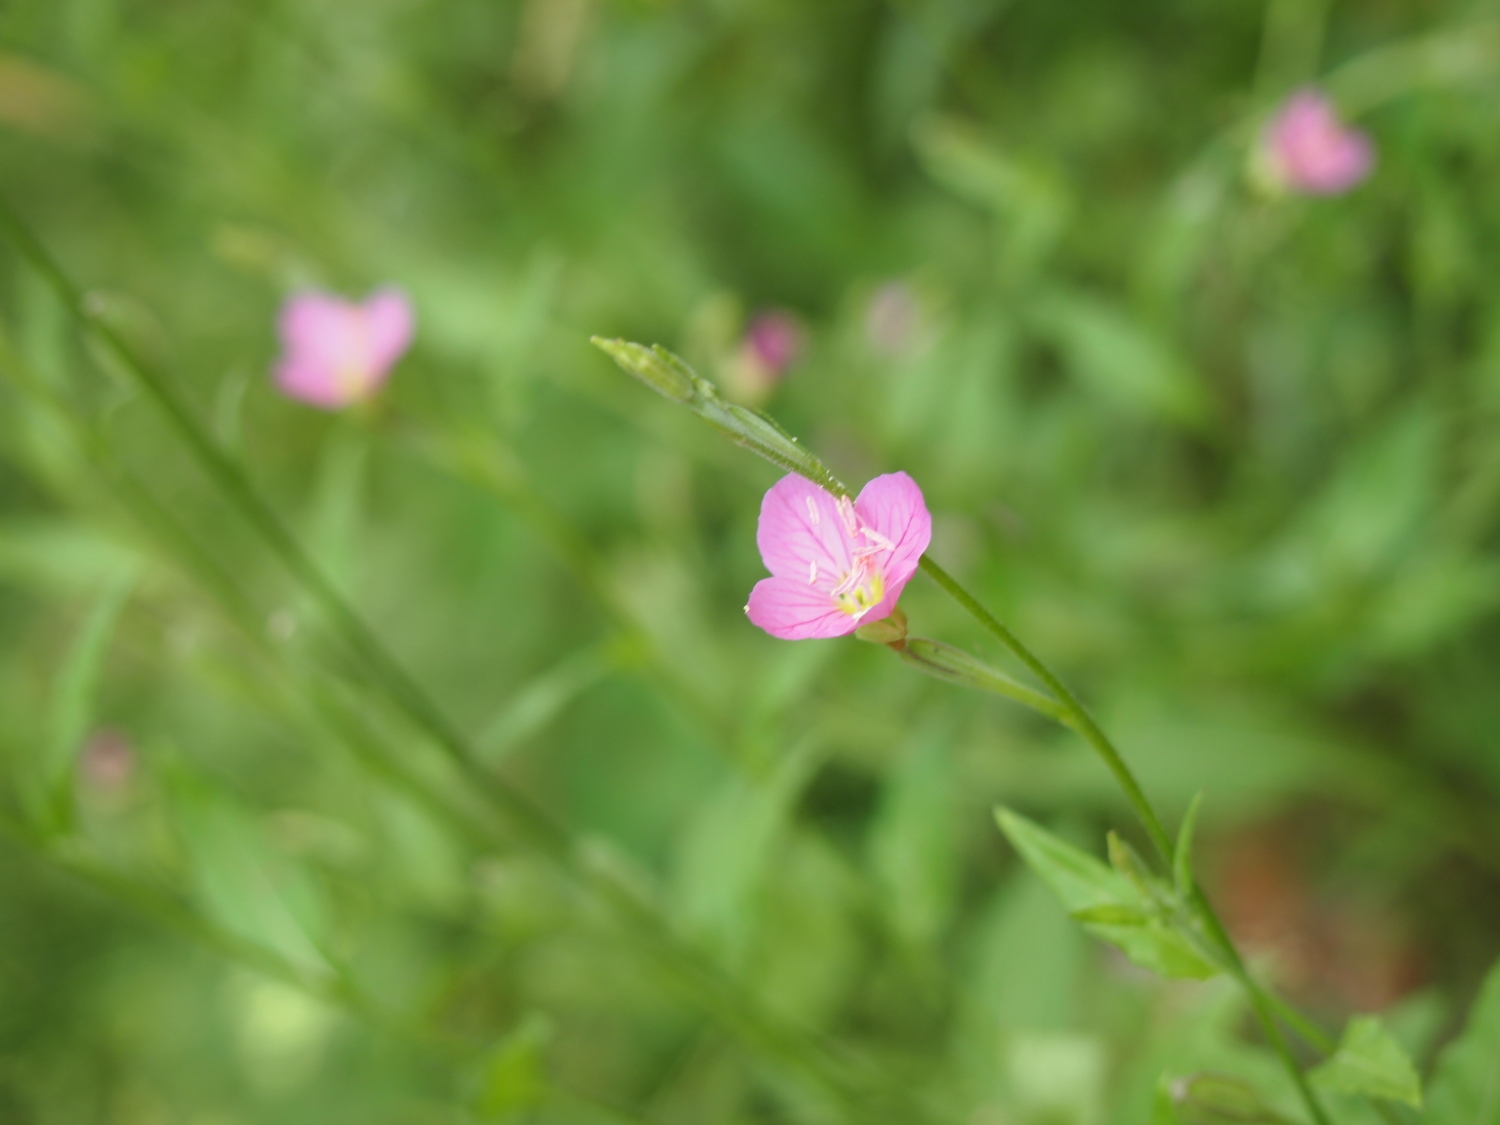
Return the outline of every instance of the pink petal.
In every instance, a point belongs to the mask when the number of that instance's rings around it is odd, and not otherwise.
[[[812,582],[826,590],[831,589],[852,566],[851,539],[834,496],[800,476],[790,473],[770,489],[763,499],[757,532],[757,544],[765,565],[772,575],[798,581],[804,586]]]
[[[288,353],[305,355],[337,350],[338,341],[348,338],[353,327],[350,306],[339,298],[316,292],[296,294],[283,305],[278,322],[280,339]]]
[[[410,303],[403,293],[394,289],[383,289],[372,295],[363,306],[369,363],[382,377],[409,347],[414,331],[414,317]]]
[[[839,610],[827,593],[808,585],[805,579],[775,576],[759,581],[751,592],[746,611],[751,622],[778,639],[794,640],[836,637],[852,633],[863,620],[874,619],[870,614],[858,619]]]
[[[1336,194],[1348,190],[1367,176],[1374,162],[1373,146],[1366,135],[1343,125],[1330,101],[1316,90],[1303,90],[1289,98],[1266,131],[1264,142],[1274,165],[1288,186],[1300,191],[1317,194]]]
[[[348,387],[340,382],[336,372],[326,365],[295,359],[287,359],[278,364],[275,370],[276,385],[290,397],[309,404],[327,409],[336,409],[348,404],[353,398]]]
[[[891,551],[879,559],[887,590],[887,595],[880,605],[894,607],[896,597],[915,571],[922,555],[930,544],[932,527],[931,517],[919,487],[907,473],[897,472],[876,477],[867,483],[855,502],[856,511],[863,523],[893,544]],[[887,607],[884,612],[866,614],[866,620],[877,620],[891,612]]]
[[[363,306],[319,291],[296,295],[284,305],[278,324],[284,350],[275,370],[277,385],[288,395],[321,408],[335,409],[369,396],[385,381],[393,364],[409,345],[413,330],[413,316],[408,300],[395,289],[378,290]]]

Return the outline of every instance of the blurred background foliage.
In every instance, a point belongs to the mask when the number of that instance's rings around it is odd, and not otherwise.
[[[1126,809],[1085,747],[1021,711],[918,677],[873,645],[775,642],[744,622],[759,498],[775,474],[626,379],[586,344],[590,332],[664,342],[731,387],[745,374],[741,332],[757,309],[790,311],[806,345],[779,384],[747,388],[852,482],[900,467],[919,479],[938,523],[933,551],[1077,685],[1172,819],[1204,789],[1204,872],[1234,931],[1271,979],[1330,1023],[1378,1009],[1423,1064],[1455,1027],[1498,943],[1500,532],[1500,14],[1466,0],[1082,0],[1064,5],[1002,0],[9,0],[0,10],[0,166],[10,202],[86,291],[89,311],[164,376],[420,688],[381,661],[198,456],[111,352],[7,244],[0,279],[0,1121],[127,1125],[333,1122],[959,1120],[985,1124],[1148,1122],[1161,1076],[1225,1070],[1286,1097],[1230,989],[1151,980],[1084,936],[996,833],[989,809],[1003,800],[1095,850]],[[417,344],[378,401],[326,415],[279,397],[269,380],[277,305],[309,284],[360,295],[385,282],[405,287],[418,309]],[[1317,80],[1376,141],[1374,177],[1335,200],[1266,195],[1246,173],[1261,122],[1287,92]],[[904,600],[915,629],[997,656],[920,575]]]

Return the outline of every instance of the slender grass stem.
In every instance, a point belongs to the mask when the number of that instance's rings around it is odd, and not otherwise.
[[[1128,766],[1105,734],[1065,684],[1008,629],[927,554],[920,561],[921,569],[952,597],[1039,679],[1064,708],[1064,714],[1058,720],[1076,731],[1095,749],[1123,790],[1160,859],[1170,867],[1173,856],[1173,844],[1162,823]]]
[[[852,1062],[830,1044],[765,1012],[756,1001],[695,950],[684,945],[667,919],[609,871],[590,861],[565,827],[529,797],[484,768],[465,740],[306,553],[238,467],[203,428],[173,386],[139,356],[113,328],[94,314],[82,293],[0,195],[0,226],[26,262],[46,280],[70,314],[119,364],[171,425],[210,481],[255,532],[320,609],[349,655],[362,664],[388,700],[433,741],[460,773],[534,847],[595,892],[632,931],[684,994],[737,1035],[743,1042],[797,1074],[841,1106],[846,1116],[921,1118],[910,1097]]]

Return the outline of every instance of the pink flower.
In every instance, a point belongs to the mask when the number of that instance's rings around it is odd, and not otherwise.
[[[731,397],[741,402],[756,406],[763,404],[787,371],[801,355],[805,341],[804,330],[795,316],[783,310],[769,310],[757,314],[747,326],[737,351],[727,366],[727,383]]]
[[[1282,186],[1310,194],[1338,194],[1348,190],[1366,178],[1373,166],[1374,152],[1369,138],[1362,132],[1346,128],[1340,121],[1331,102],[1317,90],[1305,89],[1290,97],[1267,128],[1262,141],[1263,155],[1273,178]]]
[[[99,792],[119,792],[129,784],[137,769],[137,756],[128,738],[120,732],[106,728],[94,732],[88,739],[79,756],[78,765],[82,778],[88,787]]]
[[[743,347],[747,354],[763,367],[772,378],[779,378],[800,356],[804,345],[803,331],[797,319],[789,313],[779,310],[770,310],[759,314],[752,320],[746,330]]]
[[[362,304],[315,291],[294,296],[283,306],[278,325],[284,350],[275,370],[276,383],[286,395],[324,409],[337,409],[372,396],[385,381],[393,365],[408,348],[413,334],[413,314],[407,298],[395,289],[383,289],[372,295]]]
[[[856,500],[834,496],[797,474],[785,477],[769,490],[763,501],[757,535],[759,551],[772,576],[757,583],[745,608],[751,622],[776,637],[789,640],[832,637],[850,634],[864,622],[889,617],[931,539],[931,518],[918,485],[906,473],[893,473],[871,479]]]

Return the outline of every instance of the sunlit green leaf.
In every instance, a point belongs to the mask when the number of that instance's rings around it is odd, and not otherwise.
[[[1334,1092],[1400,1101],[1419,1108],[1422,1100],[1420,1082],[1413,1066],[1400,1046],[1375,1016],[1365,1016],[1350,1020],[1335,1055],[1309,1073],[1315,1085]]]
[[[1089,932],[1121,949],[1133,962],[1170,978],[1206,979],[1217,974],[1220,969],[1200,952],[1191,936],[1182,930],[1182,922],[1160,909],[1142,872],[1127,876],[1007,809],[996,812],[1000,826],[1025,861],[1048,885]],[[1124,843],[1112,838],[1111,852],[1123,864],[1134,865]]]

